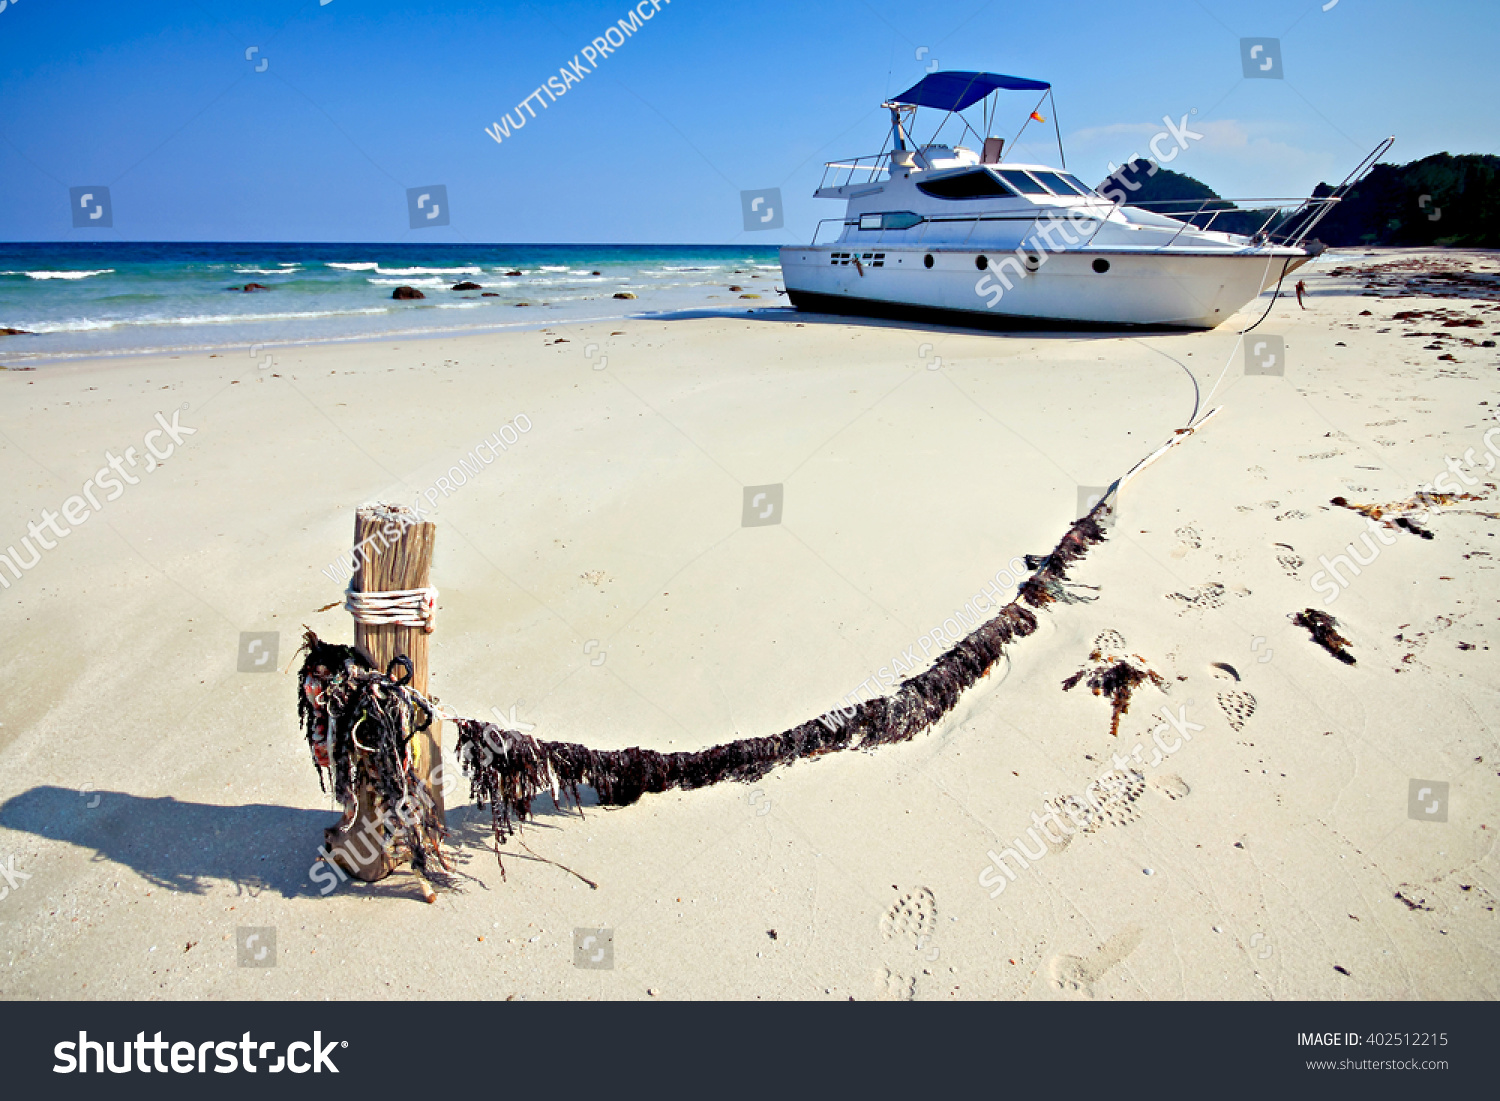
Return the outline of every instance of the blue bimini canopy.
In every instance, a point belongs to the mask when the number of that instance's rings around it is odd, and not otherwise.
[[[950,111],[960,111],[983,99],[997,89],[1047,91],[1052,86],[1046,82],[998,74],[960,71],[945,71],[928,75],[908,90],[889,102],[900,105],[930,107]]]

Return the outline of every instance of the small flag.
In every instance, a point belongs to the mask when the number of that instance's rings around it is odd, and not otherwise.
[[[1035,121],[1042,122],[1047,121],[1046,118],[1039,113],[1035,111],[1031,113],[1030,118]]]

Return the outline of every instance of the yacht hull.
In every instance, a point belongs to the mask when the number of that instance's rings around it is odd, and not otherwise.
[[[891,246],[854,252],[851,245],[781,248],[783,278],[793,306],[811,311],[901,317],[929,316],[957,324],[991,327],[1081,326],[1210,329],[1222,323],[1309,258],[1305,251],[1281,248],[1226,252],[1074,250],[1033,254],[1030,269],[1011,252],[909,250]],[[977,267],[982,255],[987,267]]]

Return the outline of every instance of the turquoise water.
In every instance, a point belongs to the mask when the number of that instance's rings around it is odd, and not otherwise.
[[[0,362],[7,365],[91,356],[533,327],[592,318],[619,318],[688,309],[785,305],[775,249],[721,246],[381,244],[49,243],[0,245],[0,327],[26,330],[29,335],[0,335]],[[390,297],[396,286],[412,286],[426,297],[404,302]],[[481,284],[481,291],[453,291],[460,280]],[[267,288],[247,293],[236,289],[249,281]],[[635,300],[614,299],[617,292],[634,293]],[[760,300],[741,300],[740,293],[761,294]]]

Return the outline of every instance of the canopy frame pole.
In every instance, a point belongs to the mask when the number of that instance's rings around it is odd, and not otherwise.
[[[1016,134],[1011,141],[1012,148],[1018,143],[1021,135],[1029,125],[1032,115],[1036,114],[1047,100],[1051,92],[1050,85],[1030,113],[1029,112]],[[1005,158],[1002,153],[1002,160]]]
[[[1060,132],[1060,125],[1053,90],[1049,88],[1047,95],[1051,106],[1055,132],[1058,146],[1061,168],[1066,171],[1066,159]]]

